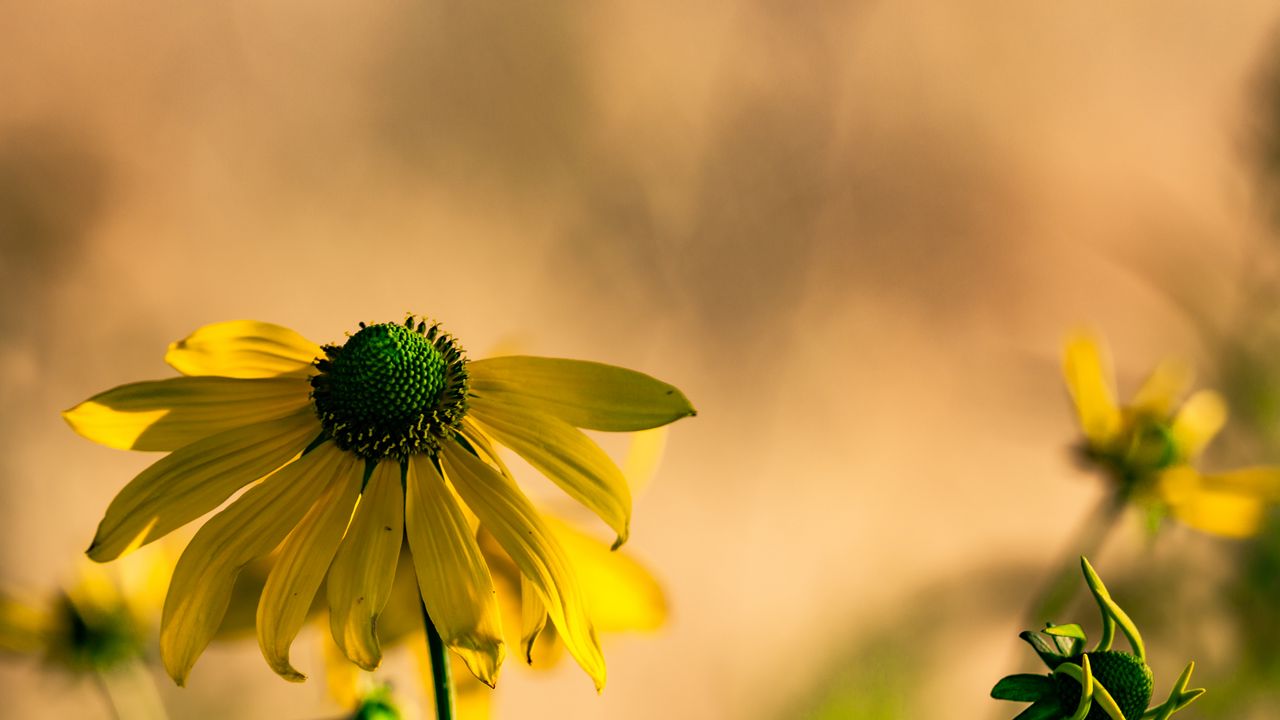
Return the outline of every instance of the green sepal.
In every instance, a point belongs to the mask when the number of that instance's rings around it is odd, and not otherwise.
[[[1016,674],[1001,679],[991,691],[991,697],[997,699],[1026,702],[1034,702],[1055,692],[1055,685],[1050,676],[1033,674]]]
[[[1063,711],[1059,702],[1056,697],[1046,697],[1037,701],[1014,718],[1013,720],[1061,720]]]
[[[1109,650],[1116,626],[1124,633],[1135,655],[1145,662],[1146,657],[1144,643],[1136,626],[1127,614],[1110,596],[1108,591],[1100,578],[1085,556],[1081,556],[1081,564],[1087,584],[1099,607],[1103,622],[1103,636],[1099,643],[1098,650]]]
[[[1201,688],[1187,690],[1186,687],[1195,666],[1195,662],[1190,662],[1176,681],[1167,700],[1160,705],[1149,709],[1142,715],[1143,720],[1166,720],[1175,713],[1189,705],[1196,699],[1205,693],[1205,689]]]
[[[1030,644],[1039,657],[1051,670],[1056,668],[1068,658],[1059,652],[1052,646],[1038,633],[1030,631],[1024,631],[1018,635],[1023,640]]]
[[[1070,657],[1074,657],[1080,654],[1087,639],[1085,632],[1079,624],[1055,625],[1046,622],[1046,627],[1042,632],[1047,635],[1052,636],[1060,654]]]

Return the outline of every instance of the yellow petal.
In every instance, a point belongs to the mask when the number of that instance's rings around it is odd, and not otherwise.
[[[1079,334],[1069,338],[1065,348],[1063,367],[1064,378],[1074,402],[1082,432],[1093,446],[1102,446],[1111,440],[1120,428],[1121,418],[1114,391],[1108,375],[1103,366],[1103,352],[1098,341],[1090,335]]]
[[[545,628],[548,621],[548,612],[537,591],[533,586],[528,578],[522,574],[520,577],[521,623],[522,632],[521,643],[527,664],[532,664],[534,644]]]
[[[219,432],[257,422],[284,417],[310,405],[310,385],[306,379],[295,377],[249,380],[214,377],[183,377],[124,385],[97,395],[63,413],[63,417],[76,432],[89,439],[112,448],[151,451],[171,451]]]
[[[1165,360],[1158,365],[1147,378],[1133,399],[1131,406],[1134,410],[1155,417],[1169,417],[1176,402],[1190,388],[1193,377],[1192,369],[1187,364],[1177,360]]]
[[[594,625],[600,632],[641,631],[656,630],[666,622],[667,604],[664,590],[646,567],[623,552],[613,552],[607,545],[553,517],[547,516],[545,520],[566,552],[584,590]]]
[[[323,354],[321,348],[290,329],[269,323],[249,320],[240,320],[215,323],[202,327],[186,338],[170,344],[164,361],[186,376],[219,376],[237,378],[264,378],[290,374],[305,374],[310,371],[312,361]]]
[[[454,443],[446,443],[442,454],[446,471],[458,493],[533,585],[546,607],[552,622],[559,631],[569,651],[593,680],[598,690],[604,686],[606,671],[597,636],[588,616],[585,600],[567,556],[529,501],[517,487],[501,474]]]
[[[91,558],[100,562],[109,561],[133,549],[157,539],[214,509],[242,487],[277,470],[303,450],[320,432],[319,424],[311,410],[302,410],[286,418],[248,425],[221,432],[188,445],[163,458],[139,474],[118,493],[108,508],[88,552]]]
[[[468,367],[473,403],[496,412],[512,403],[525,404],[577,427],[609,431],[636,431],[661,426],[684,417],[695,415],[696,411],[678,388],[636,371],[594,362],[527,356],[508,356],[469,362]]]
[[[1181,522],[1200,531],[1230,538],[1246,538],[1258,534],[1266,515],[1267,504],[1255,497],[1225,492],[1217,492],[1203,488],[1178,504],[1171,506],[1171,512]]]
[[[24,602],[4,594],[0,594],[0,651],[22,654],[37,654],[44,650],[47,633],[53,619],[45,608],[33,603]]]
[[[162,659],[166,669],[178,685],[184,685],[191,668],[214,634],[226,610],[237,574],[245,564],[275,548],[298,523],[332,478],[348,471],[355,458],[329,443],[325,443],[256,485],[205,524],[192,540],[176,565],[163,613],[160,642]]]
[[[1280,467],[1272,466],[1258,466],[1205,476],[1202,481],[1205,488],[1212,491],[1231,493],[1256,498],[1273,503],[1280,503]]]
[[[275,672],[290,681],[303,681],[306,677],[293,667],[289,658],[291,645],[308,616],[315,595],[341,542],[359,495],[364,466],[361,462],[345,461],[345,469],[330,480],[323,493],[281,546],[276,564],[267,579],[257,610],[257,624],[259,643],[265,659]]]
[[[390,646],[398,644],[413,633],[423,631],[421,602],[416,578],[412,565],[412,558],[407,546],[402,544],[390,590],[388,599],[376,622],[376,636],[381,646]]]
[[[1211,391],[1203,390],[1193,394],[1180,409],[1173,422],[1170,431],[1180,458],[1193,459],[1198,456],[1224,425],[1227,417],[1227,409],[1225,403],[1217,393]]]
[[[473,534],[453,494],[429,457],[415,454],[411,459],[407,481],[405,524],[424,607],[444,642],[460,656],[478,679],[493,687],[504,655],[501,621],[492,579]]]
[[[514,451],[576,499],[593,511],[617,533],[617,547],[627,539],[631,509],[630,490],[620,470],[597,444],[580,431],[559,419],[511,405],[499,411],[478,407],[471,408],[471,417],[487,433]]]
[[[327,590],[331,636],[350,660],[367,671],[379,666],[381,655],[377,626],[379,617],[390,598],[404,531],[404,495],[401,484],[400,462],[384,460],[377,464],[362,495],[350,528],[330,568]],[[413,615],[419,610],[414,602]]]

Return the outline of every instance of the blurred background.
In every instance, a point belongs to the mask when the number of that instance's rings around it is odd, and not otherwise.
[[[571,662],[539,674],[508,666],[496,695],[497,718],[1010,718],[1021,708],[987,697],[1001,675],[1035,670],[1034,656],[1015,637],[1042,582],[1073,554],[1072,532],[1108,489],[1070,459],[1078,434],[1058,370],[1063,334],[1085,324],[1109,338],[1125,398],[1152,364],[1170,354],[1196,363],[1200,384],[1225,390],[1234,415],[1208,466],[1280,462],[1280,9],[1274,2],[974,2],[442,3],[59,2],[5,3],[0,49],[0,587],[36,594],[68,583],[108,501],[154,457],[99,448],[74,436],[57,413],[104,388],[172,373],[161,361],[166,344],[211,321],[249,317],[285,324],[322,343],[338,340],[359,321],[399,320],[407,310],[439,318],[476,358],[508,342],[532,354],[587,358],[638,368],[682,387],[700,414],[673,427],[661,471],[637,501],[630,549],[665,582],[672,616],[657,634],[606,637],[610,682],[600,697]],[[1253,541],[1225,541],[1171,524],[1152,541],[1129,515],[1094,562],[1148,637],[1160,699],[1188,658],[1210,694],[1178,718],[1274,718],[1280,674],[1280,524]],[[292,686],[270,673],[252,639],[210,649],[183,690],[157,675],[171,717],[318,718],[342,715],[323,692],[319,643],[308,633],[293,654],[312,682]],[[95,685],[10,657],[0,660],[0,692],[9,718],[111,717]],[[420,686],[402,677],[395,686],[408,706],[420,702]],[[1082,601],[1063,622],[1097,617]]]

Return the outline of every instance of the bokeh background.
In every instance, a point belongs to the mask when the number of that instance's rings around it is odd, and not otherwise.
[[[103,388],[165,375],[164,346],[205,322],[246,317],[281,322],[325,343],[365,320],[399,319],[408,310],[440,318],[475,356],[511,342],[534,354],[589,358],[641,369],[682,387],[701,413],[673,427],[662,471],[637,501],[630,549],[665,581],[672,617],[660,633],[606,638],[611,682],[600,697],[571,663],[541,674],[508,667],[496,698],[499,718],[1005,718],[1018,708],[987,698],[999,676],[1036,667],[1015,636],[1041,583],[1072,551],[1068,538],[1106,488],[1070,461],[1076,431],[1058,372],[1065,331],[1086,324],[1109,337],[1126,396],[1154,361],[1173,354],[1196,362],[1201,383],[1227,389],[1234,418],[1209,463],[1280,462],[1280,318],[1275,280],[1280,264],[1280,7],[1267,0],[1227,2],[659,2],[109,3],[3,3],[0,58],[0,585],[34,591],[66,583],[111,496],[151,458],[99,448],[72,435],[57,413]],[[1158,695],[1191,657],[1211,694],[1179,718],[1274,718],[1280,530],[1254,542],[1223,541],[1173,526],[1151,543],[1130,517],[1095,561],[1154,646]],[[159,679],[172,717],[308,718],[338,717],[319,681],[293,686],[269,673],[252,639],[208,651],[183,691]],[[110,717],[95,688],[20,659],[0,659],[0,692],[8,718]],[[319,675],[319,643],[304,636],[295,662]],[[419,687],[402,678],[396,688],[413,704]]]

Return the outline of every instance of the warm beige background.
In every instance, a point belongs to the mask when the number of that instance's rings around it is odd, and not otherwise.
[[[56,412],[116,383],[161,376],[164,345],[204,322],[250,316],[290,325],[319,341],[334,340],[360,320],[399,319],[407,309],[441,318],[474,354],[512,338],[533,353],[600,359],[648,371],[685,388],[701,415],[674,428],[663,472],[638,503],[631,549],[660,571],[670,591],[674,618],[659,636],[609,639],[610,684],[601,698],[572,666],[537,676],[509,667],[499,697],[502,718],[782,718],[794,715],[833,657],[940,581],[997,559],[1045,569],[1099,489],[1065,459],[1073,428],[1057,375],[1057,346],[1065,328],[1092,322],[1110,335],[1126,383],[1164,352],[1199,353],[1190,324],[1163,287],[1192,285],[1210,312],[1226,302],[1262,231],[1249,156],[1254,89],[1280,17],[1274,2],[662,3],[257,3],[6,3],[0,28],[0,519],[0,581],[11,587],[50,587],[66,578],[111,496],[148,458],[94,447],[66,430]],[[175,717],[332,718],[318,682],[294,687],[272,676],[251,643],[206,655],[186,691],[164,690]],[[1032,586],[994,607],[965,605],[967,647],[920,692],[949,719],[1012,715],[985,698],[993,681],[1022,662],[1013,638]],[[38,674],[29,663],[0,660],[0,692],[9,718],[106,717],[92,687]],[[301,643],[298,662],[318,672],[313,643]]]

